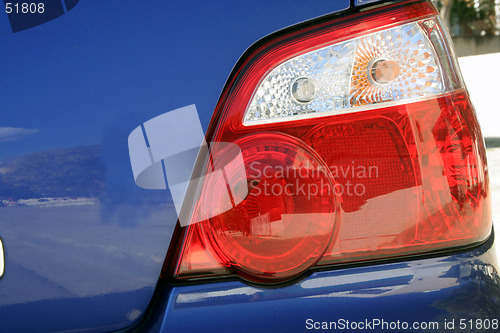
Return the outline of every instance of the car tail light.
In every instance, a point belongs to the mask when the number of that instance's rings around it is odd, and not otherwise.
[[[291,29],[258,46],[237,66],[218,104],[207,135],[207,142],[211,142],[210,154],[199,156],[196,175],[203,181],[193,182],[183,207],[187,225],[178,225],[166,267],[175,278],[186,279],[235,274],[244,279],[259,283],[274,283],[292,279],[312,267],[425,253],[479,243],[487,238],[491,229],[490,205],[485,150],[474,111],[460,77],[449,40],[432,5],[425,1],[411,1],[327,19],[312,25]],[[242,156],[245,173],[234,162],[235,156]],[[222,169],[211,177],[201,177]],[[231,192],[231,199],[222,200]]]

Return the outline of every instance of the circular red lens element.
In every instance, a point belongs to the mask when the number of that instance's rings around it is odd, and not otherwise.
[[[254,281],[280,281],[292,278],[316,263],[322,256],[332,239],[338,223],[339,203],[335,193],[333,176],[320,157],[302,141],[288,135],[276,133],[260,133],[245,137],[234,142],[240,149],[245,172],[241,172],[242,166],[234,162],[236,155],[233,148],[223,149],[213,154],[214,170],[224,170],[221,176],[209,178],[205,188],[213,190],[210,195],[205,195],[202,207],[223,212],[204,221],[202,225],[203,233],[225,264],[237,271],[241,277]],[[232,210],[225,207],[217,208],[216,204],[227,205],[227,200],[220,200],[221,194],[231,192]]]

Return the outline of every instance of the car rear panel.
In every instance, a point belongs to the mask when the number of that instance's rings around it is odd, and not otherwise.
[[[13,34],[6,14],[0,17],[2,47],[0,70],[4,79],[0,83],[1,98],[0,165],[0,231],[6,258],[5,273],[0,282],[0,331],[114,330],[131,325],[144,314],[154,292],[176,221],[176,213],[168,191],[142,190],[135,185],[127,149],[127,137],[134,128],[155,116],[186,105],[196,104],[202,126],[206,129],[225,82],[240,55],[251,45],[264,36],[282,28],[316,17],[348,8],[349,0],[331,1],[323,0],[311,4],[298,1],[248,2],[213,1],[204,3],[140,2],[135,1],[107,2],[83,2],[66,7],[67,13],[45,24]],[[175,288],[170,295],[175,295],[184,289]]]
[[[496,331],[491,327],[482,330],[475,326],[496,320],[498,325],[500,281],[496,260],[492,237],[481,247],[458,254],[414,260],[363,266],[327,271],[314,272],[309,277],[277,289],[252,286],[238,281],[167,287],[159,300],[156,314],[150,321],[155,324],[149,328],[166,332],[226,331],[251,332],[354,331],[395,332],[453,331],[450,325],[454,324],[455,331],[460,331],[460,322],[464,331]]]

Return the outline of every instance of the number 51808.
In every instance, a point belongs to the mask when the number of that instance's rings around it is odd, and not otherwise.
[[[5,8],[7,14],[12,14],[10,13],[19,14],[33,14],[37,13],[39,14],[43,14],[45,10],[45,6],[44,3],[6,3]]]

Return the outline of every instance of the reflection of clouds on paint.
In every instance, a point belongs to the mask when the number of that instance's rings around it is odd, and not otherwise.
[[[101,161],[101,146],[83,146],[74,148],[45,151],[24,155],[0,162],[0,200],[18,201],[24,199],[57,198],[92,198],[100,195],[103,187],[105,169]]]
[[[16,201],[8,200],[0,200],[0,207],[5,206],[11,206],[9,207],[18,206],[26,206],[49,207],[56,207],[73,206],[90,205],[94,205],[98,202],[97,198],[88,198],[84,197],[80,198],[71,198],[67,197],[55,198],[44,198],[21,199]]]
[[[8,174],[8,173],[12,172],[12,169],[3,167],[0,167],[0,175],[4,174]],[[1,162],[0,164],[1,166]]]
[[[10,127],[0,127],[0,142],[9,142],[18,140],[29,135],[35,134],[39,132],[39,130],[37,129],[18,128]]]

